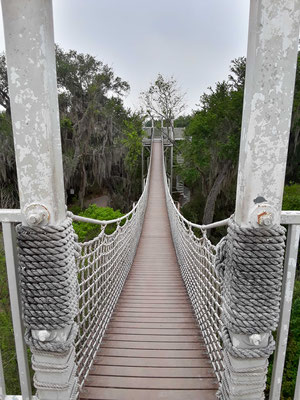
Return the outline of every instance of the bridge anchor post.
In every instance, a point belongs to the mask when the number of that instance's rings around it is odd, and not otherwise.
[[[35,371],[34,383],[39,400],[68,400],[76,397],[77,385],[74,340],[76,333],[74,318],[76,311],[77,292],[76,285],[77,280],[75,265],[75,247],[71,221],[66,219],[66,214],[58,103],[52,7],[52,0],[2,0],[7,66],[18,179],[22,225],[18,227],[19,257],[23,307],[23,321],[26,327],[26,340],[32,351],[32,366]],[[44,259],[48,256],[49,264],[33,259],[27,263],[25,254],[30,236],[34,246],[27,252],[36,257],[43,258],[39,251],[43,247]],[[55,240],[59,241],[55,258],[47,246],[48,234],[50,240],[51,230],[63,239],[51,238],[53,244]],[[53,322],[59,319],[55,303],[59,303],[60,309],[64,308],[66,322]],[[66,290],[61,296],[55,288],[63,278]],[[63,297],[67,295],[74,300],[70,308],[66,303],[62,308]],[[40,234],[44,237],[40,241],[40,246],[36,246],[36,237]],[[69,251],[68,255],[63,251],[66,247]],[[74,278],[71,283],[70,272]]]
[[[293,98],[299,31],[299,10],[300,2],[296,0],[288,0],[284,2],[277,0],[251,0],[245,89],[236,204],[236,209],[232,226],[228,229],[236,229],[243,234],[249,232],[266,233],[280,231],[280,220]],[[269,354],[274,350],[272,332],[277,326],[279,315],[280,289],[282,270],[278,269],[275,274],[274,309],[263,308],[263,299],[266,294],[268,302],[272,302],[271,288],[272,276],[259,267],[260,255],[257,247],[252,251],[257,253],[257,262],[252,267],[258,272],[243,271],[243,279],[234,283],[231,276],[225,272],[225,282],[228,299],[234,297],[236,302],[240,301],[235,291],[237,282],[241,295],[245,292],[255,279],[262,273],[261,287],[255,294],[257,303],[249,293],[249,301],[231,320],[226,313],[226,305],[224,302],[223,319],[225,327],[223,333],[225,370],[221,382],[220,398],[224,400],[264,399],[264,394]],[[243,256],[237,261],[231,257],[233,275],[243,263]],[[250,327],[243,323],[243,315],[246,322],[250,312],[254,312],[249,321],[257,319],[257,325]],[[271,239],[266,236],[260,246],[267,246]],[[279,400],[279,394],[271,394],[270,400]],[[263,316],[268,320],[268,312],[271,320],[261,324]],[[282,268],[282,256],[279,260]],[[266,250],[266,255],[272,250]],[[229,243],[234,246],[233,240]],[[265,288],[271,292],[266,293]]]

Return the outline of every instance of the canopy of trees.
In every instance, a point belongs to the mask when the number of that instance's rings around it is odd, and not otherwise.
[[[231,73],[226,81],[216,83],[215,88],[209,88],[209,92],[202,95],[200,99],[200,109],[194,112],[187,124],[185,131],[185,138],[180,149],[185,162],[177,169],[180,174],[192,191],[192,202],[184,208],[186,216],[196,222],[207,224],[217,219],[226,218],[234,212],[236,183],[242,115],[246,59],[242,57],[232,61],[230,68]],[[298,64],[296,79],[294,103],[286,178],[287,182],[300,182],[300,171],[299,167],[300,151],[300,58]]]
[[[138,197],[140,188],[135,179],[139,169],[135,168],[133,180],[130,174],[132,171],[124,161],[130,149],[123,146],[122,142],[132,131],[136,132],[140,141],[142,137],[142,122],[140,118],[124,108],[122,97],[129,91],[129,84],[116,76],[111,68],[88,54],[80,54],[73,50],[66,52],[57,46],[56,51],[58,85],[65,186],[67,198],[72,188],[77,196],[82,207],[86,195],[91,192],[99,193],[104,188],[110,193],[113,207],[125,209]],[[5,208],[18,207],[18,195],[9,101],[5,58],[3,54],[0,58],[0,104],[5,110],[0,116],[0,207]]]

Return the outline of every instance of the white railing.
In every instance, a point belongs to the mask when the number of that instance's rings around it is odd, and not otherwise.
[[[223,366],[223,361],[221,333],[222,322],[220,316],[222,306],[220,290],[220,283],[215,270],[215,260],[216,248],[207,237],[207,230],[228,224],[229,219],[222,220],[208,225],[201,225],[190,222],[180,213],[174,202],[169,190],[162,150],[164,181],[167,206],[174,244],[182,275],[206,345],[208,353],[218,380],[220,383]],[[281,211],[281,224],[288,225],[288,230],[284,268],[280,317],[276,340],[276,349],[274,357],[273,370],[269,400],[279,400],[283,378],[283,373],[288,336],[294,284],[296,271],[300,231],[300,211]],[[295,392],[294,400],[300,400],[300,367],[299,367]]]
[[[183,278],[199,325],[207,348],[208,353],[218,380],[220,382],[223,369],[221,331],[222,322],[220,318],[221,312],[221,298],[220,283],[216,275],[214,267],[216,248],[208,239],[206,233],[206,229],[226,225],[228,220],[221,221],[207,226],[202,226],[189,221],[181,215],[174,202],[169,190],[164,161],[163,152],[162,150],[164,184],[165,188],[166,200],[171,229],[175,249]],[[192,230],[196,228],[199,236]]]
[[[15,345],[19,376],[19,380],[22,396],[11,396],[7,395],[5,385],[5,379],[1,355],[0,356],[0,399],[3,400],[21,399],[26,400],[36,400],[36,396],[32,396],[31,381],[28,362],[28,357],[26,345],[24,339],[24,330],[22,318],[22,313],[19,288],[19,278],[17,254],[15,224],[21,222],[21,214],[20,210],[0,210],[0,221],[2,224],[3,237],[7,272],[7,276],[10,299],[11,314],[13,325]]]
[[[142,194],[139,200],[129,213],[118,219],[103,221],[77,216],[70,214],[74,221],[85,222],[101,225],[101,231],[99,235],[88,242],[80,243],[81,255],[77,258],[79,287],[79,312],[77,317],[78,333],[75,343],[78,381],[80,390],[84,384],[101,343],[109,321],[122,290],[124,284],[133,262],[142,228],[147,202],[149,189],[151,165],[151,157],[146,183]],[[105,233],[106,226],[115,224],[116,228],[112,234]]]

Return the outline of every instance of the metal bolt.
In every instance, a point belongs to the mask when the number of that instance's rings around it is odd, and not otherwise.
[[[28,222],[32,225],[36,225],[40,223],[42,220],[44,218],[40,215],[36,214],[30,214],[28,218]]]
[[[258,224],[260,225],[269,226],[273,224],[273,215],[270,213],[265,211],[262,213],[258,214],[257,219]]]
[[[49,213],[46,207],[42,205],[38,204],[29,204],[31,205],[27,206],[24,212],[27,224],[32,225],[32,226],[46,224],[49,220]]]
[[[259,346],[262,340],[262,336],[259,334],[251,334],[253,335],[249,336],[249,340],[251,344],[255,346]]]

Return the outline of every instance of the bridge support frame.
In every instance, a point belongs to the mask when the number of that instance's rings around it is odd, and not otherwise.
[[[11,108],[18,178],[18,182],[23,225],[60,225],[66,218],[62,157],[59,119],[53,22],[52,0],[2,0],[2,10],[3,14],[7,64]],[[35,372],[35,384],[39,400],[74,399],[77,388],[75,373],[76,368],[74,346],[67,351],[60,353],[33,350],[33,368]],[[48,331],[30,330],[33,338],[42,342],[49,340],[64,343],[70,331],[70,326],[61,329]]]
[[[296,0],[288,0],[284,2],[277,0],[251,0],[249,27],[247,62],[239,168],[235,218],[235,222],[240,226],[245,228],[270,226],[280,223],[280,214],[282,201],[293,98],[299,31],[299,12],[300,2]],[[234,358],[225,350],[225,369],[222,385],[227,393],[226,400],[242,399],[264,399],[265,382],[268,362],[267,358]],[[267,345],[271,332],[258,334],[256,337],[229,332],[233,346],[238,349],[248,349],[261,348]],[[276,395],[272,392],[270,400],[279,400],[280,390]]]

